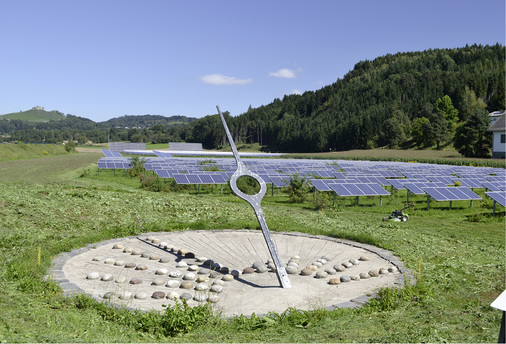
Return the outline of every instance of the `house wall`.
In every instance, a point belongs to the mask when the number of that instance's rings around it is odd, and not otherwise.
[[[501,135],[506,135],[506,133],[504,132],[498,131],[500,132],[494,132],[493,135],[493,141],[492,158],[499,158],[503,159],[506,158],[506,143],[504,142],[501,143]]]

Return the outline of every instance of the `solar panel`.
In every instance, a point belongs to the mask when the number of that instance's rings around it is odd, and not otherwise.
[[[104,149],[101,149],[105,156],[108,157],[113,158],[117,157],[122,158],[123,156],[118,152],[113,151]]]
[[[504,183],[500,182],[483,182],[482,184],[483,186],[491,191],[506,191],[506,186]]]
[[[221,174],[214,174],[210,175],[213,180],[214,184],[226,184],[227,182],[223,175]]]
[[[402,190],[406,189],[404,185],[404,182],[407,180],[405,179],[388,179],[388,183],[398,190]]]
[[[384,189],[381,185],[372,183],[368,185],[376,192],[376,195],[390,195],[389,192]]]
[[[184,174],[173,174],[173,177],[177,185],[178,184],[190,184],[186,175]]]
[[[186,175],[187,177],[190,185],[191,184],[200,184],[202,183],[199,175],[192,174],[188,174]]]
[[[207,174],[202,174],[201,176],[200,174],[200,179],[203,184],[215,184],[214,180],[212,179],[211,175]]]
[[[428,182],[416,182],[414,183],[404,183],[405,188],[409,190],[409,192],[410,192],[416,195],[420,195],[425,194],[424,190],[421,188],[430,187],[446,187],[446,184],[437,182],[432,183]]]
[[[260,178],[262,178],[263,179],[265,183],[269,184],[272,183],[269,175],[265,174],[259,174]]]
[[[403,176],[400,172],[391,170],[385,170],[383,171],[379,171],[379,174],[384,177],[393,178],[402,178]]]
[[[483,188],[485,187],[481,184],[485,181],[484,179],[468,178],[462,178],[460,179],[453,179],[454,183],[456,182],[460,182],[462,187],[471,188]]]
[[[488,176],[485,178],[489,181],[494,182],[500,182],[505,183],[506,181],[505,177],[503,176]]]
[[[158,169],[153,171],[159,176],[157,177],[164,178],[171,178],[171,176],[168,171],[169,170]]]
[[[348,188],[345,187],[345,185],[352,185],[350,184],[329,184],[329,187],[334,191],[340,196],[363,196],[363,192],[358,193],[354,194],[353,191]]]
[[[379,176],[362,176],[364,177],[357,176],[356,179],[361,183],[373,183],[383,185],[389,185],[389,184],[386,179],[386,178]]]
[[[423,190],[435,200],[438,201],[447,201],[468,200],[479,200],[483,198],[473,192],[469,189],[464,187],[436,187],[434,188],[424,188]]]
[[[335,183],[333,184],[328,184],[328,186],[340,196],[367,196],[386,195],[390,194],[378,184],[369,183],[347,184],[342,183],[340,184]]]
[[[286,187],[289,183],[290,178],[287,176],[284,177],[280,176],[270,176],[270,179],[273,184],[277,187]]]
[[[155,149],[154,153],[159,157],[172,158],[173,156],[169,153],[160,151],[156,151]]]
[[[311,184],[319,191],[332,191],[332,189],[323,181],[325,180],[317,179],[313,179],[309,181],[311,182]]]
[[[498,191],[494,192],[486,192],[487,197],[488,196],[498,203],[503,206],[506,206],[506,191]]]
[[[360,181],[356,178],[348,178],[344,179],[332,179],[326,180],[324,181],[328,184],[332,182],[333,183],[343,183],[347,184],[360,183]]]
[[[436,182],[443,183],[446,185],[453,185],[454,183],[451,177],[449,176],[427,176],[427,179],[431,182]]]

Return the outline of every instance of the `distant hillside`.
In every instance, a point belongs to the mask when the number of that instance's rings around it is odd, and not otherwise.
[[[152,127],[158,124],[163,125],[169,127],[177,125],[181,125],[189,123],[196,121],[196,118],[191,118],[183,116],[175,116],[167,117],[159,115],[140,115],[136,116],[132,115],[125,115],[125,116],[114,118],[103,122],[99,122],[99,125],[103,126],[112,127],[123,127],[121,128],[130,127],[128,128],[135,127],[147,128]]]
[[[389,54],[375,59],[358,62],[350,72],[334,83],[314,92],[309,90],[301,95],[287,95],[259,108],[250,108],[246,113],[227,119],[228,125],[236,143],[258,143],[272,151],[293,152],[322,152],[383,147],[410,147],[427,137],[426,143],[422,142],[424,148],[444,142],[451,143],[452,129],[435,104],[445,96],[449,97],[451,104],[458,112],[457,122],[451,125],[458,126],[467,121],[477,108],[490,112],[505,109],[505,47],[498,44],[493,46],[476,45],[453,49],[439,49],[416,52]],[[226,142],[223,128],[217,115],[202,117],[191,125],[188,142],[201,142],[206,149],[218,148]],[[413,133],[418,135],[415,141]],[[427,132],[431,135],[419,134]]]
[[[65,116],[61,113],[55,110],[51,111],[47,111],[38,109],[31,109],[31,110],[14,113],[4,114],[6,115],[0,115],[0,119],[21,120],[31,122],[40,122],[59,121],[65,119]]]

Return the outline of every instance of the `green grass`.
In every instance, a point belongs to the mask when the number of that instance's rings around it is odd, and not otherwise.
[[[47,144],[41,144],[7,143],[5,144],[0,144],[0,161],[30,159],[44,157],[63,155],[68,155],[69,153],[65,151],[65,147],[63,145]]]
[[[490,303],[504,290],[504,252],[505,248],[504,207],[493,217],[490,201],[470,202],[453,202],[451,211],[447,202],[433,202],[428,210],[425,197],[411,197],[417,204],[406,223],[382,222],[382,217],[401,207],[407,199],[405,193],[383,198],[381,207],[378,198],[361,198],[358,207],[351,198],[338,198],[334,207],[330,198],[322,210],[316,210],[311,197],[303,204],[290,204],[286,193],[276,189],[272,197],[270,188],[261,204],[271,231],[297,231],[352,239],[377,245],[394,252],[417,277],[417,284],[401,289],[385,289],[380,292],[381,300],[373,300],[361,309],[293,311],[263,317],[224,319],[209,315],[206,309],[187,310],[182,307],[164,312],[135,313],[110,307],[83,296],[64,298],[58,286],[43,279],[54,257],[60,253],[112,238],[154,231],[225,228],[258,228],[258,223],[249,205],[232,195],[228,189],[201,189],[200,194],[192,187],[175,192],[151,192],[140,188],[140,180],[116,171],[97,172],[95,163],[102,154],[90,152],[15,161],[0,161],[0,307],[0,342],[347,342],[496,342],[502,313],[490,307]],[[18,177],[20,165],[26,170],[22,178]]]

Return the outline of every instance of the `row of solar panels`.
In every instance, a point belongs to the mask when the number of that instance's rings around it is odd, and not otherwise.
[[[424,187],[421,189],[421,194],[427,194],[436,201],[446,201],[469,200],[478,200],[482,199],[481,197],[469,189],[464,187],[449,187],[443,186],[437,187],[434,185],[431,187]],[[389,193],[382,187],[378,184],[371,183],[371,184],[362,183],[358,184],[346,183],[331,183],[326,185],[339,196],[378,196],[389,195]],[[433,184],[437,183],[429,183]]]
[[[417,179],[388,179],[381,177],[369,176],[355,177],[356,178],[342,179],[315,179],[311,180],[312,184],[320,191],[331,191],[332,189],[328,184],[343,183],[373,183],[381,185],[391,185],[397,189],[406,189],[414,194],[425,194],[423,188],[432,187],[443,187],[454,184],[455,180],[461,182],[462,186],[470,188],[485,188],[492,191],[506,191],[506,184],[502,181],[496,181],[503,178],[490,176],[488,179],[458,179],[447,177],[427,177],[428,182],[420,182],[421,178]],[[282,175],[276,172],[271,172],[274,174],[261,174],[262,179],[267,183],[272,183],[277,187],[283,187],[287,185],[290,177]],[[131,168],[131,163],[127,160],[122,162],[114,161],[98,161],[99,168],[126,169]],[[233,172],[223,173],[220,174],[219,179],[213,180],[206,178],[205,181],[193,179],[195,184],[210,184],[225,183],[230,177]],[[165,170],[155,170],[155,173],[162,178],[174,178],[174,174],[180,174],[187,173],[187,170]],[[199,171],[193,171],[189,175],[197,173],[206,173]],[[191,184],[191,182],[181,182],[187,184]]]
[[[391,185],[398,189],[407,189],[411,192],[421,194],[421,187],[426,185],[412,185],[408,188],[405,183],[413,183],[428,182],[445,184],[432,184],[432,186],[452,185],[456,182],[460,182],[462,186],[470,188],[480,188],[484,187],[490,190],[503,190],[506,178],[505,169],[489,168],[484,168],[437,165],[412,166],[405,163],[383,163],[339,161],[340,168],[334,162],[313,160],[295,160],[269,159],[251,160],[247,162],[250,169],[260,175],[268,183],[270,182],[279,187],[285,186],[290,174],[297,173],[310,177],[314,175],[324,178],[334,178],[320,183],[375,183],[386,186]],[[206,165],[202,163],[202,158],[146,158],[145,168],[152,169],[162,178],[173,178],[173,174],[178,173],[196,174],[200,172]],[[130,158],[123,157],[117,152],[103,150],[109,157],[100,159],[97,166],[101,169],[127,169],[131,168]],[[235,159],[216,159],[216,163],[221,169],[225,170],[228,176],[236,170]],[[156,168],[163,162],[171,162],[164,164],[164,168]],[[400,169],[398,171],[386,170],[387,167]],[[461,179],[449,174],[450,172],[458,175]],[[390,179],[393,178],[402,178],[406,176],[411,178],[405,179]],[[337,172],[341,168],[348,172]],[[483,173],[477,173],[475,169],[479,169]],[[313,165],[313,170],[307,167]],[[498,174],[492,177],[490,173]],[[468,178],[461,178],[466,175]],[[328,185],[325,189],[329,189]]]
[[[424,194],[422,188],[427,187],[445,187],[449,185],[454,185],[454,181],[460,181],[462,186],[469,188],[485,188],[492,191],[506,191],[506,182],[490,181],[486,179],[474,179],[470,180],[460,179],[456,179],[444,181],[430,181],[426,179],[388,179],[380,177],[368,176],[366,177],[359,177],[347,179],[311,179],[311,183],[319,191],[331,191],[329,184],[342,183],[374,183],[385,186],[390,185],[399,190],[407,189],[409,191],[414,194]]]
[[[336,172],[346,170],[341,173],[370,174],[379,174],[388,178],[406,177],[410,178],[417,177],[422,177],[428,174],[446,176],[456,175],[461,178],[478,177],[489,174],[499,174],[502,178],[506,176],[504,169],[463,166],[435,165],[436,164],[419,164],[392,162],[387,163],[383,162],[328,160],[262,159],[243,159],[243,162],[252,170],[257,170],[260,168],[267,168],[279,170],[285,170],[289,172],[296,172],[314,170],[319,171]],[[200,158],[189,158],[149,157],[146,164],[149,168],[149,164],[188,165],[195,165],[200,164],[206,159]],[[226,169],[231,169],[235,168],[235,160],[228,158],[219,158],[215,160],[215,164]],[[122,158],[121,154],[113,151],[103,150],[104,154],[108,157],[117,158]]]
[[[494,192],[486,192],[487,196],[488,196],[496,202],[500,204],[501,205],[506,207],[506,191],[496,191]]]

